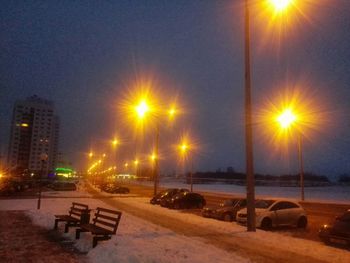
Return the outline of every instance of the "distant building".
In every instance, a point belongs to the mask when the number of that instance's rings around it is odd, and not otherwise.
[[[59,119],[55,114],[53,102],[40,98],[35,95],[24,100],[16,101],[14,106],[11,127],[10,139],[8,155],[8,165],[11,170],[15,170],[19,172],[27,171],[30,173],[38,174],[43,167],[44,171],[54,171],[57,162],[59,133]],[[44,162],[42,167],[41,159],[41,154],[46,154],[48,158],[46,162]]]

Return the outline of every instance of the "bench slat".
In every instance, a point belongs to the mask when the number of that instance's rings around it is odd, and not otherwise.
[[[116,225],[116,223],[112,224],[114,223],[111,223],[101,220],[97,218],[95,218],[93,219],[94,225],[99,224],[100,224],[111,227],[112,228],[114,228]]]
[[[116,222],[117,221],[121,220],[120,219],[120,215],[117,217],[113,217],[106,215],[102,214],[98,214],[98,217],[101,218]],[[98,213],[94,214],[97,215],[97,214]]]
[[[93,247],[95,247],[98,241],[102,240],[106,240],[110,239],[112,235],[116,234],[117,229],[121,218],[122,212],[103,208],[97,206],[96,212],[92,221],[94,223],[80,225],[80,228],[76,229],[76,239],[80,239],[80,232],[90,232],[94,235],[93,242]],[[112,230],[106,228],[112,228]]]
[[[105,212],[113,214],[121,214],[121,212],[119,211],[107,209],[105,208],[97,207],[96,211],[97,210],[99,213],[99,210],[103,212]]]
[[[73,207],[74,207],[78,206],[79,208],[79,206],[83,208],[81,209],[88,209],[88,205],[80,203],[74,202],[72,202]]]

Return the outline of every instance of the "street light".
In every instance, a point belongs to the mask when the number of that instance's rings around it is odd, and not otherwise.
[[[249,0],[245,0],[245,142],[246,164],[246,168],[247,194],[246,192],[247,200],[247,231],[254,232],[256,231],[255,220],[255,187],[254,168],[253,155],[252,120],[251,85],[250,56],[250,28],[249,5]]]
[[[276,118],[276,120],[279,124],[282,129],[286,131],[290,129],[293,125],[297,123],[298,119],[298,115],[296,113],[295,114],[291,108],[286,108],[281,111]],[[303,166],[302,145],[302,136],[301,132],[298,132],[298,154],[300,173],[300,178],[301,196],[301,200],[304,201],[304,170]]]
[[[135,159],[134,161],[135,171],[135,175],[137,178],[138,174],[138,166],[139,162],[138,159]]]
[[[252,113],[251,77],[250,52],[250,19],[249,8],[250,2],[249,0],[245,0],[244,13],[245,11],[244,33],[244,37],[245,77],[245,144],[246,164],[247,198],[247,231],[252,232],[256,232],[255,221],[255,185],[254,170],[253,147]],[[267,0],[268,5],[274,10],[275,15],[285,13],[288,9],[296,0]]]
[[[117,150],[118,146],[120,143],[118,139],[114,138],[112,141],[112,146],[114,149],[115,166],[117,167],[118,165],[118,157]]]
[[[292,5],[295,0],[268,0],[269,4],[273,7],[276,13],[279,13],[284,11],[288,9],[288,7]]]
[[[187,153],[191,150],[192,150],[189,145],[185,142],[182,142],[179,147],[181,153],[183,158],[184,163],[185,162]],[[188,161],[191,163],[190,174],[190,191],[193,192],[193,158],[191,162],[189,158],[188,157]]]
[[[41,205],[41,201],[42,185],[42,178],[44,175],[44,167],[46,160],[47,162],[48,156],[46,153],[42,153],[40,156],[41,166],[41,168],[39,180],[39,191],[38,196],[37,209],[40,209]]]
[[[135,111],[139,121],[143,122],[148,114],[152,113],[153,117],[154,117],[156,122],[155,141],[154,153],[153,158],[154,166],[153,170],[154,186],[154,195],[156,195],[158,190],[159,180],[159,145],[160,127],[160,123],[159,116],[156,115],[163,112],[164,115],[164,111],[157,109],[156,108],[154,103],[150,104],[145,96],[144,96],[134,108],[134,112]],[[173,119],[177,111],[174,105],[167,111],[167,116],[168,114],[169,118]]]

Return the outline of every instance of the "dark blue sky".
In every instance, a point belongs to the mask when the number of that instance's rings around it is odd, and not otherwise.
[[[163,167],[174,167],[168,145],[184,130],[190,130],[202,146],[195,159],[196,169],[211,170],[233,166],[236,170],[244,171],[243,80],[243,10],[241,1],[180,1],[10,1],[2,4],[0,12],[0,131],[1,152],[5,154],[8,141],[9,125],[14,101],[35,94],[54,101],[61,120],[61,151],[76,163],[80,163],[89,147],[107,147],[104,141],[113,136],[116,130],[126,143],[120,150],[120,156],[126,159],[133,157],[129,152],[134,152],[130,127],[126,127],[117,106],[129,91],[131,84],[142,76],[153,76],[157,90],[170,100],[173,95],[178,95],[189,113],[170,129],[162,127],[160,147],[164,157]],[[350,0],[308,0],[302,15],[292,18],[296,20],[279,37],[271,32],[268,18],[252,10],[252,60],[254,113],[259,112],[267,100],[273,100],[288,87],[297,86],[308,93],[320,107],[320,112],[328,114],[327,123],[317,128],[304,142],[305,170],[333,176],[350,171]],[[284,156],[270,144],[268,135],[261,133],[261,127],[257,124],[254,131],[256,172],[277,174],[297,172],[296,142],[290,142],[289,155]],[[146,135],[144,145],[151,145],[151,135]]]

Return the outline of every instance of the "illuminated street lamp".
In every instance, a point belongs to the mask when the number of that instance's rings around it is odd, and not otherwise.
[[[140,119],[143,119],[147,113],[148,111],[149,113],[150,108],[146,100],[144,99],[142,100],[141,100],[139,104],[136,106],[136,110],[137,114]]]
[[[245,17],[244,34],[245,72],[244,74],[245,78],[245,142],[246,164],[247,198],[247,231],[254,232],[256,231],[255,220],[255,184],[254,171],[253,148],[252,112],[251,77],[250,52],[250,19],[249,10],[250,0],[245,0]],[[267,0],[268,4],[274,9],[275,14],[282,13],[286,11],[295,0]]]
[[[284,12],[284,11],[288,9],[288,7],[296,0],[268,0],[269,4],[273,7],[276,13]]]
[[[159,145],[160,127],[160,122],[159,118],[156,118],[156,124],[155,145],[153,159],[152,159],[154,163],[153,173],[154,183],[154,195],[158,194],[157,193],[159,182]],[[140,121],[144,121],[147,114],[151,113],[156,111],[154,106],[155,105],[151,106],[150,105],[146,98],[142,98],[139,102],[135,107],[134,109],[138,118]],[[167,111],[167,116],[168,114],[169,118],[173,118],[176,114],[176,110],[175,106],[173,106]]]
[[[129,162],[125,162],[124,166],[125,168],[125,173],[127,173],[129,164],[127,163]]]
[[[182,142],[179,146],[180,152],[183,158],[183,159],[185,163],[186,155],[188,156],[188,152],[191,150],[189,146],[186,142]],[[191,161],[190,178],[190,191],[193,192],[193,160]]]
[[[114,138],[111,143],[113,148],[114,148],[114,156],[115,166],[119,165],[118,164],[118,157],[117,150],[118,146],[120,143],[118,139]]]
[[[44,170],[45,162],[47,162],[48,156],[46,153],[43,153],[40,155],[41,167],[39,181],[39,189],[38,196],[37,209],[40,209],[41,207],[41,201],[42,185],[42,179],[44,175]]]
[[[139,163],[138,159],[135,159],[133,163],[134,163],[135,169],[135,175],[137,178],[138,174],[138,167]]]
[[[276,120],[282,129],[286,131],[292,128],[292,126],[298,122],[298,117],[293,111],[291,108],[285,108],[276,118]],[[301,200],[304,201],[304,170],[303,166],[302,145],[302,136],[300,132],[298,132],[298,156],[299,160],[300,176],[301,197]]]

